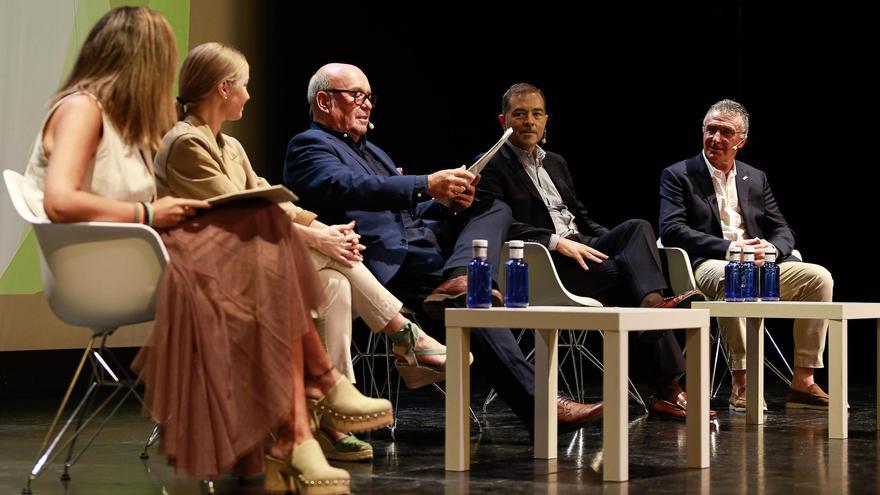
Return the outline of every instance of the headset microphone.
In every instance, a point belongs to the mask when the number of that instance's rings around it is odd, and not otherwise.
[[[742,138],[740,142],[734,145],[733,145],[732,149],[734,150],[738,150],[740,145],[746,140],[746,138]]]
[[[373,130],[375,127],[375,126],[372,122],[368,122],[368,126],[369,130]]]

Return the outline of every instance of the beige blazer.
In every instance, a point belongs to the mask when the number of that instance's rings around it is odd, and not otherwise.
[[[269,187],[269,183],[254,171],[244,150],[239,141],[232,137],[221,133],[216,140],[208,124],[196,125],[181,120],[163,136],[163,143],[155,159],[154,166],[159,196],[171,195],[186,198],[205,199],[223,194]],[[307,226],[316,218],[316,214],[290,203],[278,204],[294,222]]]

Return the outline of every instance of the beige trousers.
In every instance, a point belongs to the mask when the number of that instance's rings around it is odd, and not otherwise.
[[[800,262],[784,262],[779,264],[780,272],[780,299],[792,301],[819,301],[828,302],[832,301],[833,281],[830,271],[819,265]],[[794,325],[794,367],[823,368],[823,353],[826,341],[827,320],[814,320],[796,319]],[[762,331],[763,319],[728,318],[718,318],[719,326],[729,353],[729,365],[732,370],[744,370],[746,366],[746,324],[751,328],[756,327]],[[710,299],[724,300],[724,268],[727,262],[720,260],[707,260],[697,267],[694,274],[698,288]]]
[[[329,358],[339,372],[348,378],[351,382],[355,382],[351,356],[352,320],[356,317],[361,317],[372,331],[376,332],[385,327],[392,318],[400,312],[403,303],[393,296],[372,274],[362,263],[357,263],[351,268],[315,250],[309,250],[321,280],[326,298],[324,305],[318,309],[318,317],[315,321],[317,330],[326,347]]]

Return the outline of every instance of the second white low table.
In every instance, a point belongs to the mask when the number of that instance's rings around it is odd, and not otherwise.
[[[692,307],[708,309],[713,317],[779,318],[802,319],[829,319],[828,344],[829,358],[827,363],[829,382],[829,438],[844,439],[848,437],[848,417],[846,407],[848,403],[847,321],[853,319],[880,319],[880,303],[816,302],[783,301],[771,302],[737,302],[710,301],[693,303]],[[763,403],[763,337],[762,328],[747,330],[746,352],[747,384],[747,406],[746,419],[748,424],[763,424],[763,415],[758,406]],[[880,339],[878,339],[878,355],[880,355]],[[880,364],[878,364],[878,378],[880,378]],[[880,392],[880,380],[878,380],[878,392]]]
[[[688,388],[687,447],[687,466],[694,468],[709,467],[709,312],[705,310],[685,309],[612,308],[539,306],[530,308],[446,309],[447,342],[445,464],[447,471],[467,471],[470,466],[470,435],[468,410],[470,403],[470,368],[468,364],[471,328],[535,328],[535,393],[534,458],[552,459],[557,457],[557,424],[556,409],[558,356],[557,351],[558,329],[587,330],[604,330],[603,360],[605,368],[603,383],[604,414],[603,419],[603,480],[608,481],[626,481],[628,477],[628,332],[686,328],[687,349],[686,366]]]

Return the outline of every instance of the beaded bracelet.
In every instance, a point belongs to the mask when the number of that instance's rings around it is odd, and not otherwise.
[[[154,215],[153,209],[151,204],[147,202],[143,202],[142,204],[144,208],[146,215],[146,225],[152,226]]]

